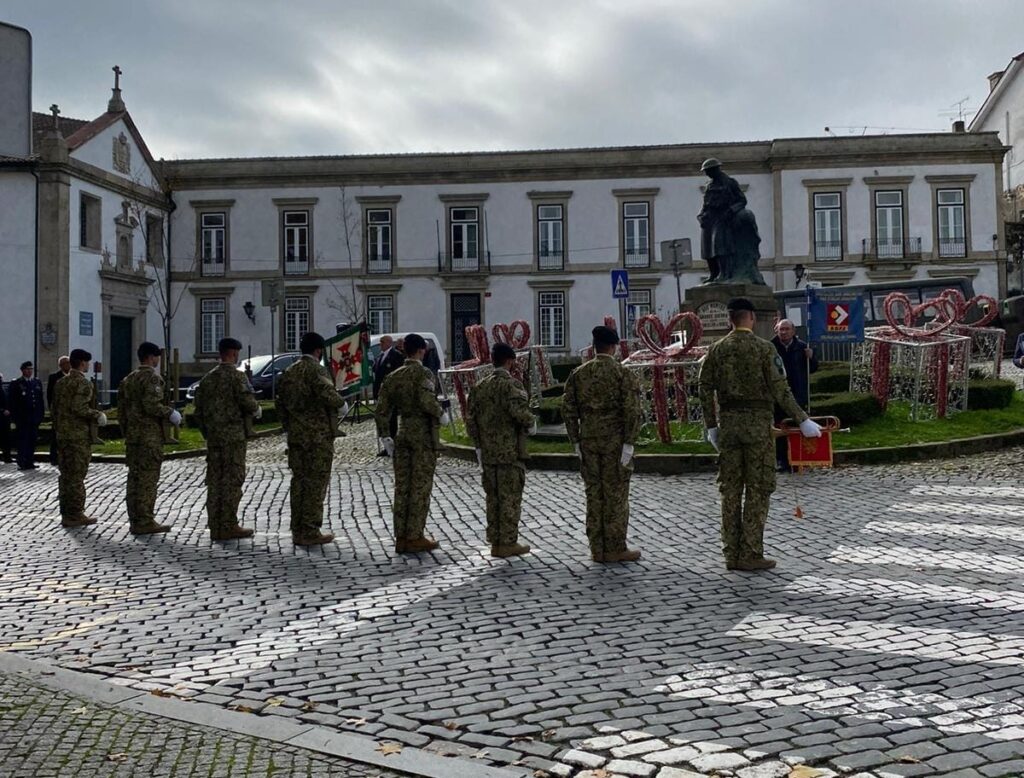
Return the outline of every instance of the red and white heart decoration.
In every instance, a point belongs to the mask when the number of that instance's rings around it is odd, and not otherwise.
[[[642,317],[636,322],[635,329],[636,335],[649,351],[659,357],[668,355],[677,356],[685,355],[698,345],[703,334],[703,326],[700,318],[694,312],[681,312],[674,314],[664,325],[657,314],[649,314]],[[689,324],[690,329],[689,336],[681,347],[671,348],[674,333],[677,328],[682,329],[684,324]]]

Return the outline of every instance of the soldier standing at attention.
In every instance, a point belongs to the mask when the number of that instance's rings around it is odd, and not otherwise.
[[[435,550],[440,544],[424,535],[440,442],[438,432],[446,413],[436,398],[434,374],[421,363],[428,347],[422,336],[412,332],[404,338],[405,363],[385,379],[375,409],[377,431],[384,449],[393,460],[395,476],[393,514],[396,553],[416,553]],[[393,412],[399,421],[396,438],[389,437],[389,421]]]
[[[495,371],[470,390],[466,423],[468,433],[475,443],[478,461],[483,472],[482,479],[486,497],[487,539],[491,546],[491,556],[508,557],[529,553],[530,545],[518,543],[518,531],[525,480],[526,436],[535,421],[528,404],[528,396],[522,384],[512,376],[510,370],[515,365],[516,355],[512,346],[497,342],[490,351]]]
[[[58,446],[59,488],[59,501],[63,527],[70,528],[95,524],[97,519],[85,516],[85,481],[91,457],[92,425],[105,426],[107,421],[106,415],[94,408],[94,385],[85,377],[84,372],[92,358],[90,353],[81,349],[73,349],[70,354],[71,369],[67,375],[57,381],[54,392],[53,417]]]
[[[763,556],[763,534],[768,512],[770,497],[776,486],[775,449],[772,434],[774,405],[778,404],[791,417],[800,421],[800,431],[806,437],[820,437],[821,429],[798,405],[789,388],[781,359],[772,343],[753,334],[755,315],[752,303],[744,298],[735,298],[727,304],[732,331],[710,347],[701,365],[699,377],[699,394],[708,440],[719,453],[718,485],[721,496],[722,523],[721,537],[727,569],[750,571],[775,568],[776,562]]]
[[[586,496],[586,528],[593,562],[625,562],[639,560],[640,551],[628,549],[626,543],[629,512],[628,496],[635,442],[641,426],[640,393],[637,378],[613,357],[619,338],[614,329],[599,325],[592,330],[595,357],[574,370],[567,381],[563,398],[562,413],[568,436],[580,458]]]
[[[321,532],[324,504],[327,494],[334,453],[334,441],[341,407],[345,404],[322,361],[325,344],[324,338],[315,332],[307,332],[300,340],[301,358],[286,369],[278,384],[277,404],[282,423],[287,435],[288,461],[292,474],[290,491],[291,529],[294,544],[301,546],[323,545],[334,541],[334,534]]]
[[[179,412],[164,403],[164,381],[157,371],[163,351],[155,343],[143,342],[137,350],[140,366],[123,379],[118,390],[118,404],[119,418],[126,442],[126,462],[128,469],[126,502],[131,534],[140,535],[167,532],[171,527],[155,522],[154,511],[163,453],[163,422],[167,419],[173,426],[180,426],[182,418]]]
[[[220,363],[201,380],[195,395],[195,420],[207,443],[207,471],[206,475],[208,524],[212,541],[224,541],[252,537],[254,529],[241,527],[237,516],[246,470],[246,421],[250,418],[261,419],[262,409],[256,400],[245,373],[236,367],[243,344],[233,338],[222,338],[218,345]]]

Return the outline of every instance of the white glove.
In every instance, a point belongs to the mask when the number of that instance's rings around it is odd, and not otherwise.
[[[395,449],[395,443],[393,439],[389,437],[385,437],[380,439],[381,444],[385,451],[389,456],[393,457]]]
[[[106,414],[100,411],[97,421],[98,426],[103,427],[107,426],[108,420]]]
[[[624,444],[622,448],[620,460],[620,464],[624,467],[628,466],[632,459],[634,454],[634,446],[631,444]]]
[[[451,423],[451,417],[449,411],[444,411],[440,418],[440,424],[445,427]]]
[[[532,426],[530,430],[527,434],[531,436],[538,434],[539,428],[539,420],[535,416]]]
[[[719,451],[718,442],[718,431],[717,427],[713,428],[708,428],[706,431],[706,436],[707,442],[709,442],[717,453]]]
[[[169,416],[169,422],[174,426],[179,427],[182,422],[182,417],[179,411],[176,410],[172,410]]]
[[[350,407],[347,401],[345,401],[341,409],[341,418],[344,419],[348,414],[350,410]]]
[[[257,409],[255,413],[253,418],[256,420],[260,420],[263,415],[262,405],[257,405]]]
[[[813,438],[821,437],[822,433],[822,428],[815,422],[809,418],[801,422],[799,426],[801,433],[804,437]]]
[[[580,444],[576,443],[578,444],[574,444],[574,449],[577,456],[578,457],[582,458],[581,448]]]
[[[482,451],[480,448],[476,448],[475,451],[479,467],[482,469],[483,467],[482,455]]]

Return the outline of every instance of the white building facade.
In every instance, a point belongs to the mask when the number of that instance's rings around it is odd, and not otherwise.
[[[969,127],[972,132],[996,132],[1008,150],[1003,162],[1003,176],[1007,199],[1007,220],[1024,222],[1024,52],[1012,59],[1004,70],[993,73],[988,76],[990,91]]]
[[[172,325],[173,340],[196,368],[213,359],[216,340],[225,334],[237,337],[258,353],[294,349],[303,330],[333,333],[336,323],[366,318],[374,331],[428,330],[441,336],[451,360],[467,358],[464,326],[527,320],[535,338],[557,355],[574,353],[588,344],[592,327],[620,310],[611,297],[610,270],[624,267],[630,272],[630,298],[623,312],[629,322],[648,312],[670,315],[680,306],[675,274],[659,243],[687,237],[699,257],[700,232],[695,218],[704,197],[700,162],[713,155],[740,184],[759,223],[763,274],[774,290],[795,289],[799,265],[808,280],[828,285],[969,277],[977,292],[1000,296],[1005,289],[999,204],[1004,148],[993,132],[784,140],[770,142],[468,154],[194,160],[164,163],[162,170],[176,206],[171,221],[172,293],[183,301]],[[273,319],[261,304],[261,282],[282,277],[287,297]],[[708,272],[699,258],[681,272],[680,289],[698,285]],[[244,312],[247,301],[256,305],[252,319]]]

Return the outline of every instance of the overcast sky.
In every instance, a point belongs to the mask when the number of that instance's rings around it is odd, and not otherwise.
[[[34,109],[58,103],[66,116],[91,119],[105,111],[115,63],[123,68],[123,97],[156,158],[513,149],[729,141],[822,135],[827,125],[837,133],[948,129],[951,119],[939,114],[966,96],[975,110],[988,92],[986,77],[1024,49],[1021,0],[615,0],[95,0],[0,0],[0,20],[27,27],[34,36]]]

